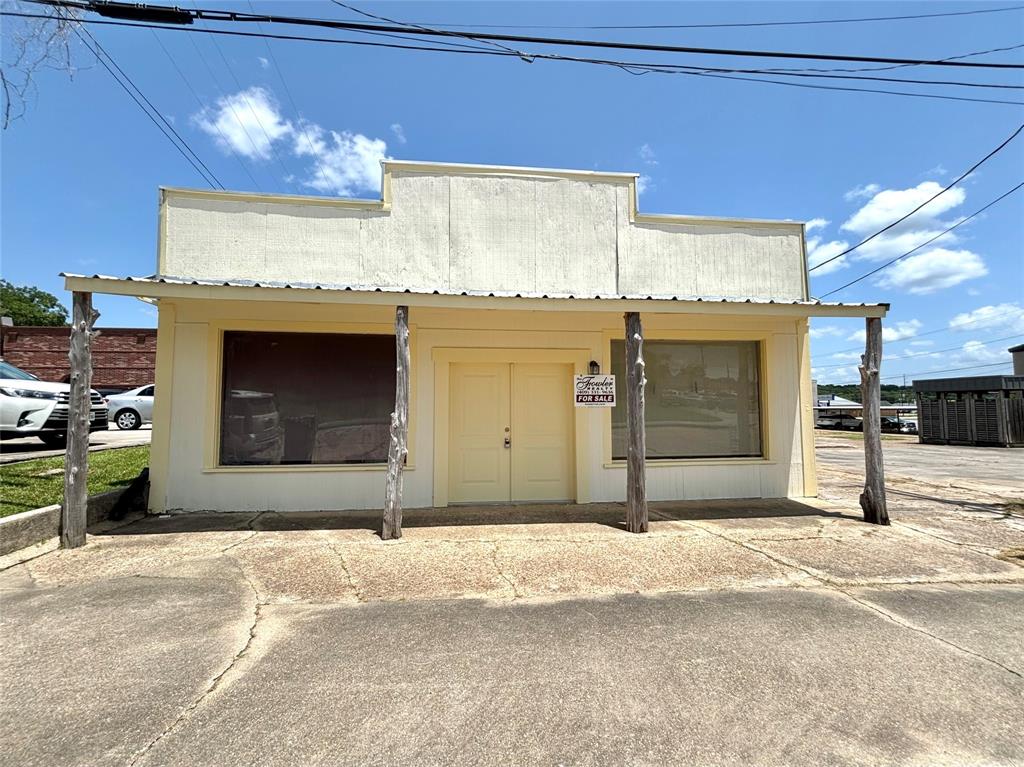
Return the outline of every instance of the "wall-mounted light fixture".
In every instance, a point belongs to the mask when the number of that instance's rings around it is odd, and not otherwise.
[[[594,360],[589,361],[589,373],[592,375],[596,375],[600,374],[600,364]]]

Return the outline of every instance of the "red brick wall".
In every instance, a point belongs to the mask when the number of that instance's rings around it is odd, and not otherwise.
[[[105,389],[129,389],[154,382],[156,343],[156,330],[151,328],[100,328],[92,346],[93,368],[93,387]],[[3,357],[6,361],[47,381],[66,381],[69,374],[68,356],[70,329],[65,327],[3,327]]]

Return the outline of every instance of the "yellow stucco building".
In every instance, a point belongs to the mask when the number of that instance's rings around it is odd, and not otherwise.
[[[385,161],[381,199],[373,201],[161,189],[158,265],[152,277],[65,276],[69,290],[136,296],[156,301],[159,318],[150,510],[314,510],[382,507],[391,413],[395,407],[395,306],[409,306],[410,353],[409,452],[404,475],[405,507],[476,503],[623,501],[625,495],[624,311],[642,314],[646,371],[647,496],[652,500],[816,495],[808,322],[810,316],[883,317],[888,306],[825,304],[810,298],[801,223],[640,214],[637,208],[636,174]],[[575,407],[574,376],[615,375],[616,403],[613,407]]]

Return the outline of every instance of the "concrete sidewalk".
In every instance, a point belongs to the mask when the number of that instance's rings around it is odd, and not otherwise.
[[[1007,764],[1024,761],[1024,585],[1024,519],[998,503],[917,500],[887,528],[866,526],[841,502],[764,501],[652,504],[652,533],[642,537],[621,531],[622,505],[499,507],[408,512],[402,541],[384,543],[376,536],[379,514],[215,514],[147,518],[91,538],[83,549],[50,553],[1,572],[3,649],[0,664],[6,702],[0,713],[5,760],[18,765],[539,764],[701,763],[706,764]],[[848,498],[841,475],[829,491]]]

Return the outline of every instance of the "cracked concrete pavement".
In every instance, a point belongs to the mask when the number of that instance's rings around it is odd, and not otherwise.
[[[0,763],[21,765],[428,764],[657,764],[1024,764],[1024,512],[1017,497],[892,475],[890,482],[891,528],[865,526],[853,511],[861,479],[845,464],[822,465],[822,500],[806,504],[784,501],[655,503],[647,537],[623,533],[621,505],[498,507],[408,512],[403,541],[382,543],[375,535],[378,514],[211,514],[139,519],[121,527],[96,530],[82,550],[50,552],[0,571],[3,705],[0,709]]]

